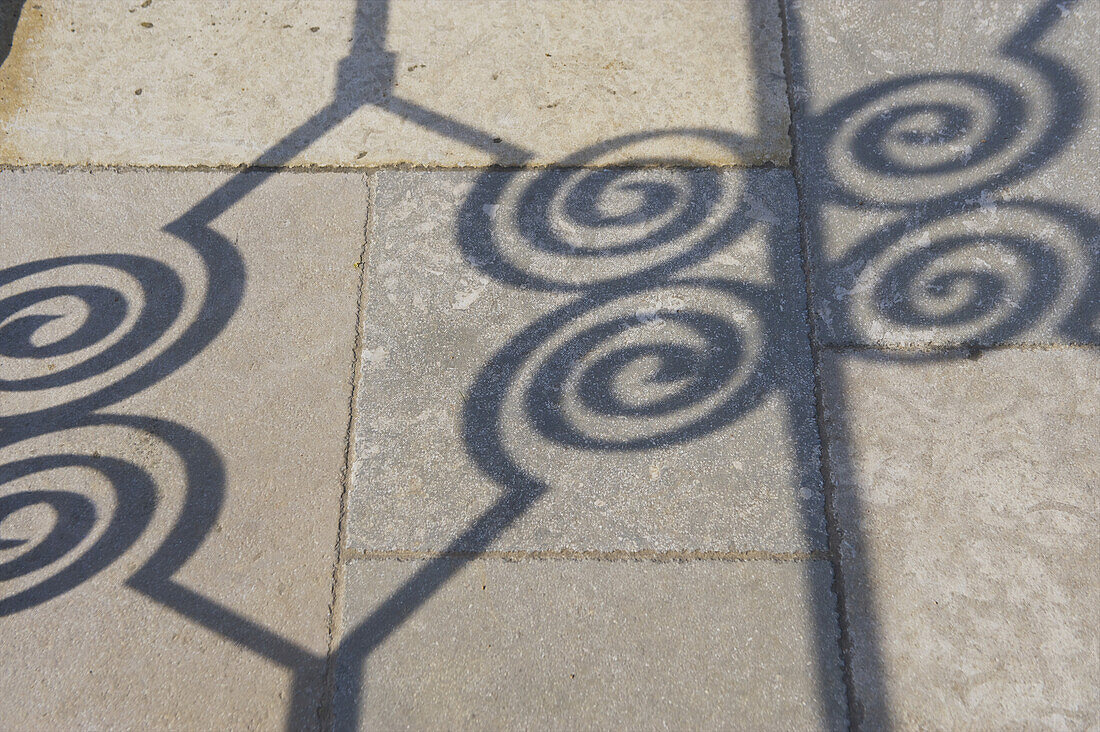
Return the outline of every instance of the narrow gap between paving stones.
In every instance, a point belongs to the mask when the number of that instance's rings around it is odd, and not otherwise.
[[[837,647],[842,666],[842,676],[845,693],[845,720],[850,728],[859,728],[862,721],[862,704],[857,694],[852,668],[852,630],[849,624],[846,592],[840,555],[843,539],[840,532],[833,494],[835,487],[832,474],[837,467],[830,464],[829,442],[835,439],[844,439],[843,434],[835,434],[836,425],[830,425],[825,418],[823,385],[821,374],[821,345],[818,339],[813,278],[810,233],[805,220],[809,204],[806,195],[804,173],[800,164],[801,149],[795,127],[798,108],[795,98],[795,89],[805,88],[805,80],[797,78],[793,55],[802,51],[797,46],[797,21],[792,15],[787,0],[778,0],[782,29],[782,54],[787,100],[790,113],[791,166],[797,191],[800,251],[806,299],[806,314],[811,352],[813,360],[815,421],[820,445],[819,462],[825,501],[824,509],[828,536],[828,556],[832,573],[831,589],[836,599],[836,617],[838,626]],[[877,657],[874,636],[868,638],[869,656]],[[873,686],[869,691],[872,696],[884,697],[884,691]],[[883,699],[877,706],[884,709],[887,703]]]
[[[117,494],[113,542],[97,542],[69,568],[0,596],[0,615],[26,621],[38,605],[82,601],[72,589],[99,573],[120,572],[130,543],[163,541],[143,563],[127,559],[124,587],[169,612],[150,620],[151,636],[176,622],[249,654],[256,675],[278,672],[286,727],[371,725],[410,696],[400,674],[410,672],[426,696],[441,679],[412,673],[425,648],[479,637],[449,606],[471,572],[489,570],[541,594],[538,571],[573,572],[576,603],[598,609],[601,595],[580,592],[635,563],[646,572],[714,571],[737,585],[758,571],[802,579],[757,602],[711,587],[713,612],[748,607],[724,619],[715,638],[782,615],[784,598],[806,600],[811,613],[788,617],[783,637],[807,640],[796,673],[774,674],[802,688],[792,705],[828,728],[888,729],[898,719],[951,727],[911,701],[969,684],[951,664],[916,684],[896,662],[899,635],[944,617],[935,605],[943,568],[879,542],[883,558],[866,550],[877,529],[969,536],[991,491],[997,518],[1012,517],[1019,494],[1054,496],[1026,508],[1028,526],[1048,526],[1068,545],[1072,523],[1041,523],[1047,511],[1088,519],[1090,462],[1075,457],[1022,487],[1012,483],[1052,454],[1087,454],[1074,431],[1095,409],[1047,402],[1089,398],[1070,389],[1085,362],[1061,357],[1100,348],[1100,235],[1084,163],[1045,170],[1050,161],[1091,160],[1088,68],[1074,69],[1050,39],[1095,7],[1074,0],[1021,3],[1019,17],[981,11],[982,3],[942,6],[938,39],[974,26],[973,40],[924,60],[874,55],[886,75],[853,91],[831,72],[809,85],[810,70],[851,63],[838,49],[891,44],[835,18],[814,2],[750,2],[748,25],[764,36],[779,17],[777,49],[755,42],[749,73],[759,138],[705,127],[633,131],[545,162],[533,137],[514,143],[398,93],[398,55],[387,50],[389,2],[362,2],[350,54],[340,62],[331,101],[247,165],[1,165],[5,223],[16,220],[0,285],[76,266],[112,271],[138,284],[111,300],[100,285],[67,290],[109,324],[120,318],[122,296],[147,306],[132,334],[81,364],[56,371],[49,349],[95,345],[97,323],[49,346],[32,339],[44,313],[3,323],[4,353],[51,370],[17,375],[0,427],[6,481],[61,468],[102,472]],[[310,411],[324,411],[339,390],[340,462],[334,554],[325,556],[325,650],[297,642],[299,626],[262,622],[264,586],[237,595],[191,555],[221,549],[228,534],[258,536],[266,522],[231,524],[240,502],[265,501],[317,517],[285,491],[295,480],[286,453],[305,463],[326,446],[297,442],[263,459],[285,471],[251,494],[241,475],[271,469],[254,461],[266,442],[216,417],[252,395],[256,365],[229,346],[257,340],[248,327],[292,303],[299,321],[354,329],[335,366],[296,341],[294,357],[347,377],[336,389],[309,381]],[[939,445],[929,430],[972,398],[961,371],[1001,399],[996,428],[1017,425],[1006,469],[971,497],[974,522],[933,511],[898,527],[930,492],[947,504],[973,487],[969,465],[954,486],[923,463],[945,458],[933,448],[886,480],[863,480],[868,465],[904,464],[911,445]],[[502,164],[297,165],[317,142],[362,110],[396,112],[416,134],[430,132]],[[615,432],[602,417],[628,417],[646,428],[666,413],[631,403],[575,354],[585,351],[613,375],[645,357],[659,364],[654,382],[710,374],[697,392],[655,400],[667,412],[719,403],[714,410],[672,426]],[[638,157],[638,141],[724,147],[715,160],[783,159],[784,147],[745,155],[777,118],[764,104],[783,78],[790,160],[756,165]],[[1077,671],[1041,642],[1032,653],[1045,667],[994,668],[981,682],[1007,702],[983,709],[1004,726],[1040,714],[995,717],[1025,694],[1008,693],[1035,676],[1066,710],[1080,704],[1052,674]],[[1041,592],[1079,599],[1081,565],[1060,554],[1051,588],[1027,581],[1029,623],[1060,622],[1067,637],[1076,618]],[[667,204],[677,183],[707,215],[641,242],[614,237]],[[37,500],[87,532],[86,498],[25,491],[4,496],[0,518]],[[667,324],[710,340],[710,351],[645,338],[599,352],[604,342]],[[190,362],[189,380],[168,381],[174,420],[142,415],[139,394]],[[584,205],[624,180],[644,203],[607,213]],[[868,393],[887,394],[877,407],[894,416],[879,446],[866,444]],[[325,435],[320,419],[270,406],[295,396],[264,403],[279,425]],[[1063,393],[1016,376],[1030,363],[1065,369]],[[367,181],[361,241],[327,205],[358,211],[363,199],[342,176]],[[116,222],[100,222],[87,192],[111,200],[112,185],[123,191]],[[341,258],[327,243],[360,240],[354,289]],[[928,479],[903,502],[881,493],[900,474]],[[1009,566],[975,580],[965,546],[952,557],[976,588],[1013,574]],[[951,453],[983,457],[992,438],[974,428]],[[222,182],[212,193],[186,175],[160,191],[153,175],[203,172]],[[898,4],[915,37],[932,25],[921,6]],[[4,299],[12,313],[59,290],[52,285]],[[572,383],[592,421],[570,420],[563,394]],[[149,522],[160,496],[179,516],[169,529]],[[275,562],[281,531],[263,541],[253,563]],[[205,373],[242,375],[235,393],[195,376]],[[953,646],[961,666],[986,664],[965,640]],[[88,171],[87,191],[48,173]],[[679,490],[642,501],[664,473]],[[901,403],[926,388],[935,414]],[[147,242],[122,241],[158,215]],[[847,377],[851,368],[883,380],[871,388]],[[300,202],[296,215],[274,222],[286,199]],[[54,226],[61,209],[73,209],[72,230]],[[635,253],[675,252],[654,265]],[[1081,630],[1065,652],[1096,638]],[[208,414],[192,407],[203,399],[220,401]],[[402,432],[386,433],[384,421],[395,414]],[[29,244],[19,229],[50,232]],[[18,401],[41,386],[42,401]],[[768,490],[805,499],[786,504]],[[610,503],[598,487],[619,486]],[[924,433],[908,423],[924,413]]]

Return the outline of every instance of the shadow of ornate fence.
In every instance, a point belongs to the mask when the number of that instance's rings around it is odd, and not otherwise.
[[[501,435],[501,404],[518,389],[528,427],[555,444],[596,454],[682,444],[733,423],[772,392],[796,400],[779,342],[797,329],[778,289],[691,272],[743,233],[753,190],[726,201],[719,174],[686,160],[636,160],[632,163],[668,169],[664,178],[622,169],[583,169],[594,156],[647,137],[612,140],[541,172],[516,192],[517,172],[491,169],[481,176],[460,214],[458,246],[483,273],[527,295],[568,292],[575,297],[502,344],[473,383],[463,414],[463,437],[470,459],[503,489],[499,500],[356,627],[346,630],[333,659],[322,658],[172,579],[214,526],[227,489],[220,456],[202,436],[170,420],[113,413],[111,407],[167,378],[219,336],[242,302],[247,276],[241,255],[211,223],[303,150],[364,105],[375,105],[475,147],[524,159],[524,148],[393,95],[393,55],[380,46],[386,23],[386,4],[362,3],[355,43],[341,66],[333,101],[165,229],[192,248],[202,268],[204,298],[198,311],[168,346],[152,347],[181,318],[183,287],[179,274],[150,256],[82,255],[27,262],[0,272],[0,357],[11,359],[79,358],[55,373],[0,380],[0,392],[43,395],[35,407],[0,415],[0,448],[41,443],[34,456],[0,464],[0,485],[79,466],[101,475],[116,493],[111,516],[79,492],[63,489],[22,490],[0,496],[0,520],[36,504],[56,514],[54,528],[34,547],[0,537],[0,548],[16,555],[0,564],[0,615],[27,611],[76,587],[122,556],[145,531],[158,508],[157,479],[135,462],[51,448],[60,435],[122,429],[144,434],[180,457],[187,490],[176,522],[161,545],[127,581],[127,586],[290,671],[296,681],[288,718],[297,719],[317,704],[310,685],[338,665],[345,690],[338,698],[340,726],[356,725],[363,660],[462,566],[445,555],[476,556],[549,489],[510,454]],[[1019,89],[994,76],[963,71],[897,78],[863,89],[815,116],[800,119],[799,170],[828,178],[801,202],[805,263],[815,286],[858,293],[850,305],[834,313],[828,327],[838,343],[862,342],[868,333],[895,332],[917,344],[930,329],[951,330],[959,347],[979,347],[1011,339],[1055,312],[1058,333],[1073,341],[1096,342],[1100,284],[1098,224],[1090,213],[1035,199],[998,201],[999,218],[985,217],[985,190],[1027,177],[1068,146],[1085,114],[1083,84],[1073,70],[1035,45],[1074,3],[1047,2],[999,49],[1006,61],[1028,67],[1044,81],[1052,107],[1037,121]],[[872,232],[840,261],[830,261],[818,248],[823,205],[905,212],[904,221]],[[522,239],[531,250],[518,260],[500,243],[487,213],[507,192],[519,202]],[[39,306],[61,298],[79,301],[87,313],[77,328],[45,344],[38,338],[52,319]],[[89,270],[122,272],[145,293],[137,313],[120,290],[67,275]],[[672,288],[705,295],[683,306],[646,309],[650,296]],[[643,362],[648,397],[628,400],[619,389]],[[592,203],[615,189],[634,197],[635,206],[608,213]],[[841,540],[860,530],[858,516],[841,527],[829,516],[834,572]],[[887,694],[882,687],[861,689],[858,704],[877,707],[888,718]],[[796,67],[800,55],[798,15],[787,10],[784,22]],[[822,666],[836,655],[832,628],[816,628]],[[554,215],[604,239],[563,239]],[[958,351],[891,351],[898,360],[958,357]],[[702,137],[725,145],[728,133],[695,129],[652,132]],[[806,456],[800,467],[803,484],[820,484],[816,456]],[[602,418],[636,425],[625,432],[598,429]],[[106,525],[97,539],[73,557],[98,520]],[[843,442],[841,424],[821,438]],[[109,372],[121,374],[106,386],[93,379]],[[594,417],[588,425],[575,422],[577,409]],[[711,299],[726,304],[720,311],[697,304]],[[655,323],[668,326],[660,337],[649,336]],[[811,328],[823,329],[810,304]],[[358,66],[374,69],[367,84]]]
[[[984,347],[1036,341],[1088,344],[1100,343],[1100,229],[1094,213],[1053,201],[1001,194],[1040,172],[1059,156],[1069,152],[1084,130],[1091,95],[1080,73],[1040,46],[1058,24],[1073,22],[1075,2],[1041,1],[988,60],[975,53],[995,74],[964,69],[895,76],[853,92],[821,111],[814,111],[800,8],[783,3],[787,39],[804,246],[815,343],[861,358],[905,363],[977,357]],[[878,639],[873,580],[864,555],[849,550],[840,568],[841,546],[862,547],[863,511],[856,500],[844,522],[832,516],[831,554],[843,580],[837,586],[843,618],[857,607],[870,620],[861,625],[863,654],[845,659],[851,724],[892,719]],[[856,474],[848,463],[845,394],[830,392],[830,422],[821,426],[827,476]],[[837,221],[862,223],[851,245],[837,255],[827,245],[850,234],[837,232]],[[829,370],[838,366],[818,360],[819,383],[841,384]],[[858,690],[852,675],[853,662],[862,664]],[[842,647],[854,647],[842,623]]]

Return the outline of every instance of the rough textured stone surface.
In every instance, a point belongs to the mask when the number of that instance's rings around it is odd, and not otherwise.
[[[832,607],[816,604],[812,598],[830,596],[830,570],[826,562],[509,562],[477,560],[470,563],[379,646],[365,662],[359,706],[347,697],[349,679],[354,679],[355,664],[345,659],[338,671],[337,724],[347,724],[354,716],[363,729],[423,728],[622,727],[641,729],[687,728],[800,729],[842,728],[844,698],[834,637],[818,648],[812,629],[823,613],[828,624],[835,623]],[[422,566],[422,562],[362,561],[349,564],[345,624],[357,623]]]
[[[363,329],[363,367],[357,408],[353,486],[349,500],[348,545],[361,551],[438,551],[457,541],[456,549],[812,551],[825,546],[804,288],[800,281],[794,187],[789,172],[643,171],[380,173],[373,218]]]
[[[1092,2],[987,1],[956,3],[802,1],[789,3],[788,19],[794,66],[793,97],[806,222],[814,265],[815,303],[822,339],[835,343],[906,345],[965,343],[1100,343],[1100,176],[1100,66],[1095,61],[1096,30],[1100,23],[1100,4]]]
[[[242,640],[286,661],[295,646],[303,660],[300,691],[309,702],[290,720],[295,727],[315,724],[322,667],[306,668],[326,653],[359,275],[367,189],[361,174],[285,174],[274,175],[216,219],[211,226],[233,244],[240,261],[195,226],[185,232],[197,248],[162,230],[223,183],[258,183],[257,174],[59,172],[0,172],[0,340],[4,351],[0,449],[4,586],[0,594],[0,650],[6,671],[0,718],[11,727],[277,727],[291,706],[290,670],[241,646]],[[50,504],[16,506],[11,502],[48,490],[74,491],[95,510],[66,512],[72,528],[90,516],[92,524],[62,556],[31,573],[19,572],[13,562],[51,530]],[[54,597],[9,614],[11,598],[72,568],[87,556],[104,557],[107,565]],[[110,368],[93,374],[79,371],[134,335],[145,334]],[[141,535],[98,543],[112,517]],[[142,391],[126,399],[127,385],[151,363],[152,372]],[[212,339],[196,356],[173,345]],[[124,495],[112,490],[109,477],[120,469]],[[208,254],[215,284],[212,288],[198,251]],[[40,436],[29,435],[53,424],[64,427]],[[235,308],[233,288],[244,285],[243,297]],[[218,334],[219,313],[233,317]],[[101,407],[91,416],[81,414],[92,402]],[[67,403],[68,412],[40,411]],[[67,466],[54,454],[81,461]],[[208,291],[214,306],[200,307]]]
[[[557,161],[580,149],[625,134],[675,128],[707,128],[733,136],[727,147],[674,146],[665,138],[651,141],[653,151],[723,163],[786,162],[789,153],[788,114],[780,53],[780,27],[777,3],[720,0],[609,2],[378,0],[323,0],[203,4],[80,1],[26,4],[8,58],[0,72],[0,163],[206,165],[250,163],[294,130],[290,143],[263,162],[305,165],[481,165],[492,162]]]
[[[1100,717],[1100,466],[1096,445],[1100,429],[1100,353],[1090,349],[1043,351],[995,351],[978,358],[907,365],[845,355],[827,355],[824,364],[830,468],[835,481],[856,690],[869,728],[882,728],[888,716],[903,729],[986,727],[1092,729]],[[876,700],[866,694],[884,683],[886,693]]]

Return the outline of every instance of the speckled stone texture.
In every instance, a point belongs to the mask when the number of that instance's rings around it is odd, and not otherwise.
[[[357,551],[494,550],[808,552],[824,549],[824,526],[804,288],[800,274],[794,185],[789,171],[648,170],[638,171],[379,173],[371,231],[352,487],[348,507],[348,546]]]
[[[832,611],[814,598],[829,596],[831,572],[826,562],[511,562],[477,559],[466,566],[376,650],[365,665],[360,698],[349,698],[347,659],[338,667],[336,725],[369,729],[420,728],[475,729],[495,728],[768,729],[843,729],[844,701],[835,638],[816,639],[811,629],[821,621],[833,624]],[[349,565],[345,618],[349,624],[361,620],[425,563],[360,560]]]
[[[1094,728],[1100,711],[1100,543],[1097,530],[1097,373],[1100,321],[1099,68],[1094,59],[1100,4],[1092,2],[984,1],[960,3],[790,1],[785,6],[803,232],[809,255],[817,338],[822,345],[856,346],[824,352],[821,363],[827,476],[833,486],[854,694],[850,718],[861,728]]]
[[[794,71],[792,92],[806,228],[812,257],[818,332],[823,342],[911,346],[960,343],[1100,343],[1100,105],[1100,69],[1095,54],[1100,2],[985,1],[936,3],[803,0],[789,3],[787,15]]]
[[[273,164],[367,166],[394,164],[473,166],[491,163],[556,162],[574,151],[620,135],[676,128],[705,128],[732,138],[726,148],[671,147],[664,138],[651,140],[651,152],[720,164],[786,163],[789,154],[788,113],[780,50],[778,3],[719,0],[602,2],[556,1],[323,0],[187,4],[75,0],[59,3],[26,3],[10,55],[0,71],[0,163],[187,165]]]
[[[0,726],[7,728],[301,728],[316,724],[328,631],[349,399],[367,188],[362,174],[280,174],[60,172],[0,171],[0,346],[3,350],[0,401],[0,568],[0,650],[4,671]],[[206,233],[197,224],[171,225],[222,184],[253,186],[264,183],[218,216]],[[35,568],[17,562],[39,544],[61,550]],[[83,578],[50,595],[49,588],[74,571]]]
[[[868,728],[935,729],[967,727],[1093,729],[1100,718],[1100,467],[1096,446],[1100,430],[1100,354],[1093,348],[1040,351],[991,351],[978,358],[904,363],[877,355],[825,354],[823,368],[829,452],[842,545],[841,554],[856,693],[854,716]],[[884,687],[885,693],[875,698],[868,691]]]

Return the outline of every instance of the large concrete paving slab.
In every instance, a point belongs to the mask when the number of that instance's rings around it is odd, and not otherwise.
[[[775,1],[722,0],[602,2],[522,0],[443,2],[436,0],[289,0],[202,4],[78,0],[25,3],[9,56],[0,69],[0,162],[11,164],[239,165],[259,160],[268,164],[363,166],[399,164],[452,166],[557,162],[575,151],[621,135],[678,128],[704,128],[726,136],[730,144],[717,148],[653,138],[650,151],[718,164],[786,163],[789,119],[782,66],[780,18]]]
[[[855,719],[862,715],[866,728],[884,728],[889,720],[899,729],[990,728],[1094,729],[1100,717],[1100,461],[1096,449],[1100,428],[1100,352],[1082,348],[1053,350],[994,350],[976,359],[942,360],[906,365],[870,354],[825,353],[823,363],[828,452],[841,540],[840,551],[855,694]]]
[[[0,423],[0,564],[5,582],[0,597],[0,648],[5,670],[0,726],[16,728],[172,727],[176,728],[312,726],[317,720],[328,631],[348,413],[367,186],[360,174],[277,174],[64,172],[37,170],[0,172],[0,343],[3,371]],[[195,205],[223,185],[222,194]]]
[[[826,729],[844,729],[844,695],[835,633],[821,640],[814,629],[823,623],[835,628],[834,607],[817,604],[817,598],[831,595],[828,562],[649,562],[473,560],[392,632],[365,661],[351,653],[340,657],[337,673],[336,726],[370,729],[439,728]],[[425,561],[355,561],[348,566],[344,617],[347,628],[367,619],[384,624],[387,618],[371,614],[425,566]]]
[[[812,257],[818,330],[822,341],[901,347],[967,343],[1100,344],[1100,149],[1100,70],[1095,55],[1100,3],[985,0],[961,3],[800,1],[789,3],[787,17],[794,72],[792,93],[807,237]]]
[[[380,172],[372,217],[352,489],[349,499],[347,544],[355,553],[466,551],[792,553],[799,556],[825,549],[825,532],[803,280],[800,267],[794,184],[789,171],[637,170],[514,172]]]

